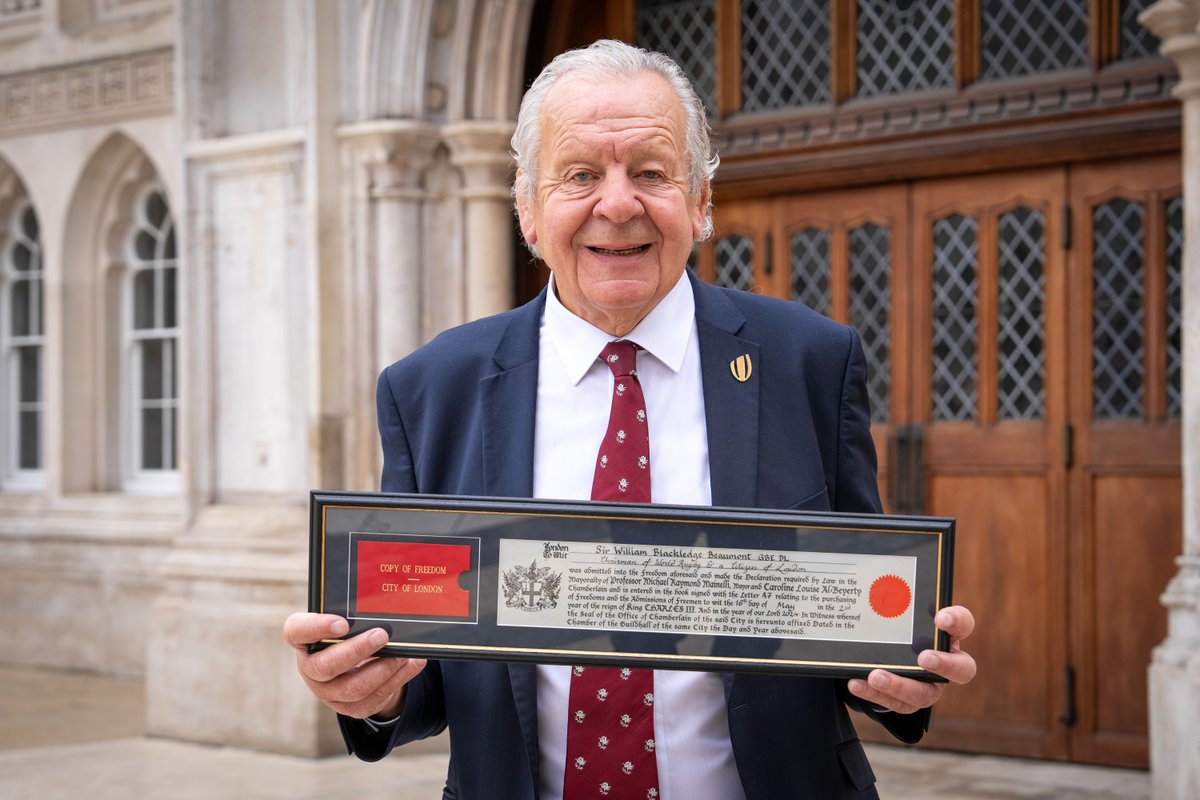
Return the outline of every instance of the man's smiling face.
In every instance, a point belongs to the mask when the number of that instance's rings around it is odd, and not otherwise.
[[[534,197],[517,197],[522,232],[529,243],[539,245],[543,258],[553,271],[559,299],[568,310],[616,337],[626,334],[674,287],[685,267],[692,246],[702,229],[709,190],[706,184],[697,197],[691,194],[685,143],[686,125],[682,105],[666,79],[647,71],[632,78],[590,78],[567,75],[553,85],[543,101],[540,124],[540,148]]]

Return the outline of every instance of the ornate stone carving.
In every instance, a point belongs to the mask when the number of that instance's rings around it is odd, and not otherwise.
[[[173,48],[164,48],[121,57],[68,65],[0,77],[0,136],[32,130],[77,126],[89,122],[172,113],[174,106]]]

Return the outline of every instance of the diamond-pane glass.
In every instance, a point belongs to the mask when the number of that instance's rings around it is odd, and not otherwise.
[[[849,231],[849,309],[850,323],[859,333],[862,338],[868,369],[868,391],[871,398],[872,422],[885,422],[889,417],[890,379],[889,339],[890,335],[890,303],[889,282],[890,228],[869,223]]]
[[[916,2],[898,3],[891,0],[858,0],[856,69],[859,97],[869,97],[938,88],[953,88],[953,0],[920,0]]]
[[[716,61],[715,0],[638,0],[636,16],[637,44],[644,48],[667,54],[677,62],[691,81],[710,116],[715,114]]]
[[[741,10],[742,35],[741,42],[743,108],[749,111],[826,104],[831,100],[829,85],[830,67],[829,0],[743,0]]]
[[[1149,29],[1139,23],[1137,18],[1140,13],[1153,4],[1154,0],[1121,0],[1120,37],[1120,59],[1132,59],[1158,55],[1161,42]]]
[[[998,416],[1002,419],[1042,419],[1044,414],[1044,215],[1040,210],[1020,208],[999,217],[998,292],[999,302],[998,325]]]
[[[1181,301],[1182,287],[1182,261],[1184,232],[1183,225],[1183,199],[1178,197],[1166,202],[1167,318],[1167,416],[1174,418],[1181,416],[1182,398],[1182,353],[1181,349],[1182,307]]]
[[[750,237],[735,235],[719,239],[715,244],[714,249],[716,269],[716,285],[746,291],[752,287],[753,242]]]
[[[1143,372],[1143,225],[1144,211],[1141,204],[1123,199],[1115,199],[1093,209],[1093,339],[1092,343],[1093,419],[1137,419],[1143,416],[1142,390]]]
[[[1088,39],[1089,33],[1088,0],[1030,0],[1023,2],[1008,0],[983,0],[981,25],[982,37],[982,78],[987,79],[1052,72],[1088,66]]]
[[[935,221],[933,230],[934,250],[933,254],[932,415],[935,420],[970,420],[976,417],[978,384],[977,371],[978,324],[977,319],[978,275],[978,224],[973,217],[955,214]]]
[[[830,313],[829,264],[829,232],[821,229],[809,228],[792,235],[790,242],[791,260],[791,298],[808,306],[827,317]]]

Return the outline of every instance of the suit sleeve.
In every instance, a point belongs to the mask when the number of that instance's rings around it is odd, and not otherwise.
[[[413,456],[396,397],[396,390],[402,379],[396,364],[380,373],[377,385],[377,418],[383,457],[380,487],[382,492],[415,493],[419,490],[414,469]]]
[[[393,724],[382,726],[373,726],[362,720],[338,714],[338,723],[349,753],[364,761],[371,762],[380,760],[390,753],[393,748],[439,734],[446,728],[446,721],[440,664],[431,660],[422,672],[407,685],[404,710]]]
[[[847,512],[882,513],[877,480],[877,457],[870,429],[871,422],[870,405],[866,382],[866,361],[859,334],[850,328],[851,340],[843,375],[840,409],[836,494],[833,500],[833,510]]]
[[[840,423],[837,494],[834,507],[835,511],[882,513],[877,480],[877,458],[871,432],[870,400],[866,386],[866,361],[860,338],[851,328],[851,341],[843,381]],[[839,686],[845,704],[875,720],[900,740],[909,744],[917,743],[928,729],[932,711],[927,708],[908,715],[880,712],[850,693],[842,682]]]

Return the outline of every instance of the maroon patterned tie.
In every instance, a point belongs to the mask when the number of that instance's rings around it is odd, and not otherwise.
[[[602,798],[609,800],[654,800],[659,797],[653,718],[654,691],[652,670],[576,666],[572,670],[563,800]],[[636,371],[637,345],[627,341],[610,342],[599,356],[615,376],[608,429],[599,449],[591,499],[636,502],[650,502],[649,440],[645,399]]]

